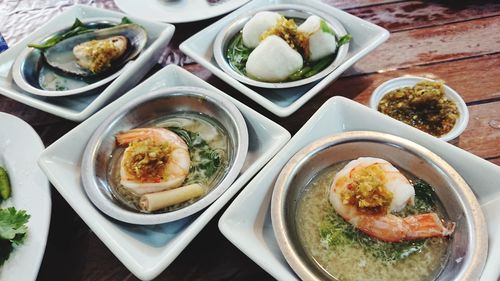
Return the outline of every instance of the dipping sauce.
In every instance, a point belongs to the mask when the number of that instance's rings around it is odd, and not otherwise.
[[[338,214],[329,202],[328,195],[334,176],[348,163],[345,161],[334,165],[324,170],[313,179],[304,190],[297,207],[296,220],[298,237],[309,259],[321,269],[331,280],[433,280],[441,271],[446,263],[449,239],[445,237],[439,237],[394,243],[381,241],[370,237],[355,228]],[[430,186],[412,175],[400,169],[403,174],[408,178],[415,189],[415,206],[407,205],[402,211],[394,214],[403,217],[424,213],[435,212],[443,217],[442,207]]]
[[[432,135],[438,137],[446,134],[452,130],[456,123],[460,115],[456,104],[445,96],[444,86],[442,82],[422,81],[411,87],[405,87],[394,90],[386,94],[379,103],[378,107],[378,111]]]

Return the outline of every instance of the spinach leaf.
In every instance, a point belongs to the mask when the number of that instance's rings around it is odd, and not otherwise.
[[[246,75],[245,66],[252,49],[247,47],[243,44],[242,33],[240,32],[231,40],[227,50],[226,57],[231,65],[242,74]]]

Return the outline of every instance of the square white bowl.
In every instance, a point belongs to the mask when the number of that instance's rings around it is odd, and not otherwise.
[[[316,0],[305,1],[295,0],[254,0],[211,25],[189,38],[179,46],[182,51],[221,79],[259,104],[276,115],[282,117],[289,116],[322,90],[356,62],[366,55],[389,38],[389,32],[383,28],[354,16],[332,6]],[[298,4],[310,6],[329,14],[341,22],[346,30],[353,38],[350,43],[348,53],[343,63],[327,76],[317,82],[298,87],[283,89],[267,89],[250,86],[240,82],[223,71],[216,62],[213,53],[213,44],[216,37],[219,32],[238,17],[250,11],[271,4]]]
[[[486,265],[481,280],[496,280],[500,272],[498,265],[500,258],[500,215],[500,185],[498,180],[500,176],[500,167],[452,145],[393,119],[358,103],[342,97],[333,97],[324,104],[293,137],[287,144],[255,177],[238,196],[228,208],[219,220],[219,227],[222,233],[236,246],[265,270],[278,280],[297,280],[298,278],[288,265],[279,248],[274,235],[270,214],[270,202],[275,181],[282,168],[294,154],[313,141],[325,136],[341,132],[361,130],[377,131],[396,135],[413,141],[429,149],[441,157],[456,169],[469,185],[477,197],[484,213],[488,225],[489,243],[489,251]]]
[[[241,103],[237,101],[185,70],[175,65],[169,65],[161,70],[117,100],[104,108],[82,123],[46,149],[40,156],[39,163],[51,182],[77,213],[125,266],[136,276],[141,279],[152,279],[162,272],[180,253],[222,207],[253,177],[290,138],[290,134],[285,129]],[[99,211],[91,202],[86,195],[80,179],[80,164],[84,148],[88,140],[100,123],[113,112],[125,104],[130,100],[150,91],[172,86],[191,86],[205,88],[224,96],[234,102],[245,118],[249,132],[249,149],[245,163],[237,179],[213,204],[196,214],[181,220],[164,224],[147,226],[126,224],[112,219]]]
[[[0,94],[4,95],[20,102],[69,120],[81,121],[87,118],[111,100],[116,98],[130,89],[138,83],[157,62],[173,34],[175,29],[173,25],[154,22],[133,17],[128,17],[134,22],[145,28],[148,34],[148,42],[145,48],[137,58],[126,65],[124,71],[111,83],[98,89],[97,93],[76,95],[67,97],[46,97],[34,95],[23,90],[13,80],[11,68],[18,55],[31,43],[40,38],[46,37],[65,26],[71,26],[76,17],[82,20],[93,18],[112,18],[121,19],[125,14],[83,5],[76,5],[69,8],[43,25],[37,30],[4,52],[0,54]]]

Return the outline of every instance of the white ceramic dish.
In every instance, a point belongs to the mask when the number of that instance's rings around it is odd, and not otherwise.
[[[36,41],[36,39],[45,37],[60,29],[61,26],[70,26],[74,21],[76,17],[83,20],[90,18],[115,18],[120,19],[125,16],[124,14],[82,5],[74,5],[49,21],[34,32],[4,52],[0,54],[0,94],[4,95],[20,102],[58,116],[75,121],[80,121],[84,120],[111,100],[116,98],[137,84],[149,70],[158,60],[172,36],[175,28],[171,25],[130,17],[132,21],[144,27],[148,33],[148,42],[145,49],[136,59],[125,66],[121,75],[104,88],[100,88],[93,92],[85,95],[62,97],[46,97],[33,95],[23,90],[17,86],[13,79],[11,70],[15,60],[26,48],[27,44]]]
[[[13,206],[19,210],[26,210],[31,217],[28,223],[28,235],[24,243],[13,251],[8,259],[0,268],[0,281],[17,280],[35,280],[37,276],[44,254],[51,218],[51,197],[49,183],[46,177],[36,163],[38,157],[43,150],[44,146],[38,134],[24,121],[14,116],[0,112],[0,166],[4,167],[8,172],[12,188],[12,197],[1,204],[2,209]]]
[[[125,63],[115,70],[115,72],[99,80],[82,87],[66,90],[57,91],[40,89],[32,84],[27,80],[39,78],[42,71],[38,71],[35,75],[26,74],[32,72],[38,64],[43,64],[44,59],[41,54],[38,60],[33,59],[33,55],[37,50],[33,48],[26,47],[17,57],[12,67],[12,75],[15,82],[21,89],[31,94],[49,97],[69,96],[88,93],[91,91],[109,83],[118,77],[125,69],[126,64]],[[118,25],[122,19],[118,18],[88,18],[82,21],[84,24],[95,23],[104,23]],[[47,37],[37,38],[34,42],[41,42],[61,32],[70,28],[70,26],[61,27],[53,34]],[[134,43],[134,47],[137,45],[135,54],[140,55],[141,47],[144,47],[146,42],[140,44]],[[129,38],[129,42],[132,42],[133,38]]]
[[[241,16],[221,30],[216,37],[213,46],[214,58],[218,65],[226,73],[245,84],[262,88],[269,88],[273,89],[280,88],[289,88],[301,86],[311,83],[321,79],[326,76],[341,64],[342,64],[349,49],[349,43],[344,44],[337,49],[333,61],[327,66],[316,74],[311,76],[293,81],[281,82],[270,82],[255,80],[235,70],[226,57],[228,47],[235,36],[241,32],[246,24],[256,14],[261,11],[272,11],[289,18],[292,17],[306,19],[311,15],[315,15],[326,21],[338,39],[346,35],[346,31],[340,22],[328,14],[309,6],[289,4],[280,4],[278,5],[268,5],[252,11]]]
[[[161,70],[117,100],[94,115],[47,148],[42,154],[39,160],[39,164],[48,176],[50,181],[87,224],[105,244],[130,271],[140,279],[152,279],[162,272],[180,253],[211,219],[243,186],[290,138],[290,134],[283,128],[232,98],[226,95],[238,108],[242,113],[247,123],[249,134],[249,149],[245,162],[239,176],[231,186],[211,205],[203,211],[184,219],[170,223],[148,226],[130,225],[113,220],[99,212],[90,201],[86,195],[80,179],[80,164],[84,148],[88,140],[94,131],[103,120],[113,112],[132,99],[144,93],[167,87],[180,86],[193,86],[208,89],[221,95],[226,96],[222,92],[176,65],[169,65]]]
[[[484,213],[488,227],[489,243],[489,254],[481,280],[496,280],[500,273],[498,265],[500,258],[500,238],[497,234],[500,230],[500,219],[497,215],[500,211],[500,190],[498,182],[500,175],[500,167],[447,143],[353,101],[340,97],[334,97],[327,101],[306,123],[277,155],[262,169],[233,202],[222,216],[219,222],[219,228],[227,238],[248,256],[274,277],[279,280],[297,280],[298,278],[289,267],[280,251],[273,232],[270,215],[270,202],[275,180],[282,168],[295,153],[313,141],[328,135],[345,131],[368,130],[383,132],[409,139],[431,150],[450,164],[466,181],[476,195]]]
[[[394,90],[405,87],[412,87],[422,80],[431,81],[435,81],[427,78],[412,76],[405,76],[391,79],[383,83],[374,90],[371,96],[369,104],[372,109],[377,110],[380,100],[388,93]],[[469,113],[466,105],[464,101],[458,93],[450,87],[444,84],[445,95],[457,105],[460,116],[452,130],[446,134],[444,134],[438,138],[447,141],[452,140],[459,136],[467,127],[469,117]]]
[[[123,222],[141,225],[155,225],[175,221],[192,215],[207,207],[229,188],[238,176],[244,163],[248,149],[248,131],[243,116],[236,106],[227,98],[204,88],[194,87],[170,87],[144,93],[139,97],[130,101],[105,119],[99,126],[86,145],[81,164],[81,173],[82,183],[88,196],[94,205],[107,215]],[[140,125],[165,116],[174,115],[181,116],[187,112],[202,114],[219,122],[227,134],[228,140],[227,157],[227,170],[209,191],[191,204],[172,211],[156,213],[144,213],[124,206],[116,199],[110,179],[108,167],[111,163],[111,156],[116,149],[117,133],[133,128],[144,127]]]
[[[139,1],[133,0],[114,0],[115,4],[124,12],[134,16],[156,21],[175,23],[180,23],[197,21],[214,17],[227,13],[239,7],[250,0],[233,0],[229,1],[225,0],[180,0],[182,1],[156,0]]]
[[[370,23],[334,7],[316,0],[307,1],[293,0],[254,0],[194,35],[180,45],[181,50],[200,64],[207,68],[214,74],[239,91],[255,101],[273,113],[281,117],[289,116],[313,97],[355,63],[389,38],[389,31]],[[243,14],[270,4],[298,4],[310,6],[332,16],[340,22],[346,30],[353,38],[349,45],[349,50],[343,62],[335,70],[318,82],[287,89],[266,89],[248,86],[235,79],[221,69],[215,61],[212,50],[214,41],[218,33],[230,23]]]

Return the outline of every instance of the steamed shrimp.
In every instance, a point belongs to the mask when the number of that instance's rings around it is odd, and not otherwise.
[[[116,135],[116,141],[119,146],[127,146],[122,157],[120,169],[120,184],[138,194],[142,194],[172,189],[181,186],[189,172],[191,160],[187,145],[181,137],[169,130],[164,128],[136,128]]]
[[[452,234],[455,227],[454,223],[443,224],[437,214],[432,213],[400,217],[390,213],[400,211],[408,204],[413,204],[415,193],[414,188],[402,174],[393,166],[383,159],[364,157],[350,162],[335,176],[329,194],[329,200],[336,212],[359,230],[372,237],[389,242],[397,242],[424,238],[448,236]]]

